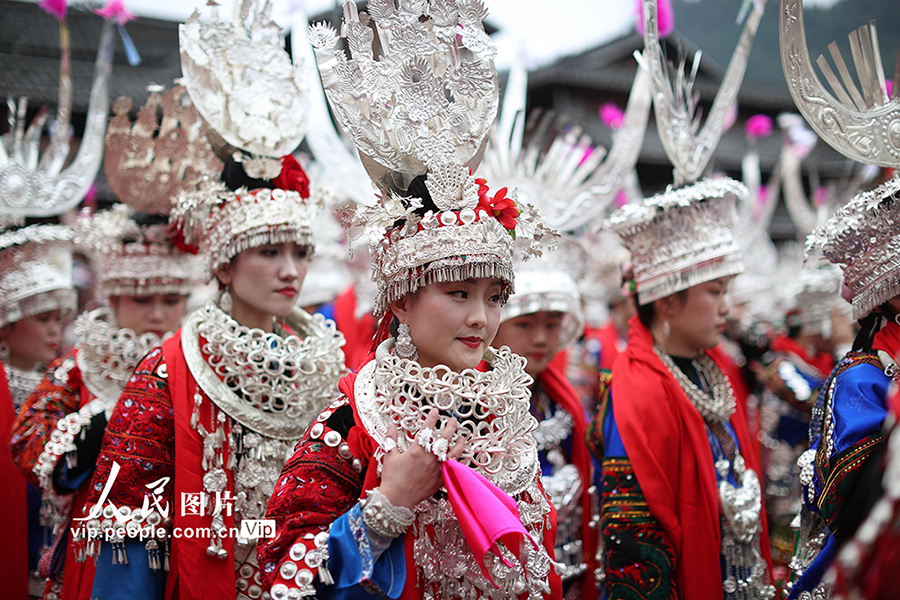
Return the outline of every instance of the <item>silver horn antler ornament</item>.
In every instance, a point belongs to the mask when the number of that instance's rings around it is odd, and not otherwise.
[[[806,41],[802,0],[780,0],[780,44],[782,63],[789,89],[800,112],[822,139],[847,157],[860,162],[885,167],[897,167],[900,163],[900,63],[894,75],[892,97],[888,98],[874,20],[849,34],[852,56],[860,83],[860,89],[853,82],[846,64],[835,42],[829,44],[829,50],[840,76],[840,81],[824,57],[820,56],[816,61],[837,98],[826,91],[813,68]]]
[[[693,92],[693,81],[699,66],[700,54],[699,50],[695,55],[690,76],[686,76],[681,65],[675,84],[671,82],[659,43],[657,0],[644,0],[643,5],[645,57],[651,76],[651,86],[659,134],[665,149],[674,167],[674,182],[676,187],[697,181],[702,175],[720,139],[727,113],[735,101],[743,79],[750,51],[761,17],[766,0],[756,3],[745,23],[743,31],[715,98],[708,118],[701,129],[696,111],[696,99]]]
[[[609,153],[592,141],[579,125],[564,115],[534,110],[526,118],[524,102],[527,79],[523,72],[510,76],[498,125],[493,130],[480,172],[487,178],[518,189],[519,197],[536,206],[552,228],[563,231],[574,231],[598,216],[607,208],[634,168],[640,152],[651,104],[648,74],[639,66],[630,93],[623,126],[616,134]]]
[[[53,216],[74,208],[84,198],[93,182],[101,164],[109,106],[108,89],[113,53],[113,20],[106,19],[102,29],[88,109],[85,131],[74,159],[68,167],[63,168],[70,153],[69,128],[71,118],[72,90],[68,42],[63,36],[60,75],[60,87],[55,128],[48,147],[41,156],[40,151],[41,133],[48,118],[47,112],[42,109],[26,131],[25,122],[27,99],[21,98],[17,104],[10,98],[8,102],[10,130],[0,144],[0,212],[16,218]]]

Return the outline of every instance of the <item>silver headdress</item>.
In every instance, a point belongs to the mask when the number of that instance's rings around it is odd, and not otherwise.
[[[72,316],[77,308],[77,296],[72,283],[72,234],[66,227],[54,225],[33,225],[0,234],[0,328],[26,317],[54,310],[60,310],[65,318]]]
[[[306,132],[308,113],[308,92],[302,64],[293,65],[285,49],[281,30],[271,19],[272,3],[258,0],[243,0],[235,3],[235,13],[231,22],[220,20],[214,5],[212,22],[201,24],[199,12],[195,11],[178,30],[184,83],[189,91],[197,109],[206,121],[227,144],[250,153],[254,157],[244,161],[247,173],[253,178],[274,179],[280,171],[280,166],[275,159],[291,153],[299,146]],[[298,64],[303,58],[298,56],[294,59]]]
[[[132,217],[134,210],[123,204],[117,204],[111,209],[91,215],[84,213],[74,226],[76,245],[92,259],[97,275],[97,297],[104,299],[116,296],[147,296],[155,294],[170,294],[189,295],[202,280],[202,267],[199,257],[174,246],[168,223],[138,224]]]
[[[644,37],[645,49],[643,55],[650,73],[657,127],[662,142],[669,158],[675,168],[674,179],[675,187],[697,181],[703,174],[722,135],[727,114],[735,102],[743,79],[750,51],[767,0],[752,3],[753,8],[745,23],[741,37],[730,61],[706,122],[700,127],[696,96],[693,90],[693,84],[700,61],[700,52],[695,55],[690,77],[684,73],[684,63],[680,68],[675,85],[670,79],[659,42],[657,0],[643,0]]]
[[[379,0],[368,3],[370,14],[358,13],[353,2],[345,4],[341,35],[347,39],[352,55],[351,59],[338,49],[338,32],[323,24],[313,25],[309,32],[327,97],[338,122],[354,140],[369,175],[382,192],[376,207],[361,207],[355,218],[373,234],[373,276],[379,288],[375,312],[382,315],[393,301],[430,283],[477,277],[497,277],[509,282],[505,294],[513,292],[513,230],[536,243],[548,232],[527,204],[517,202],[514,190],[507,198],[503,189],[491,198],[483,181],[478,182],[471,172],[480,160],[498,105],[497,75],[492,61],[495,51],[481,25],[486,12],[479,0],[418,2]],[[423,199],[408,196],[411,181],[427,174],[424,184],[438,212],[416,213]],[[384,54],[376,61],[372,48],[376,33]]]
[[[198,247],[206,262],[206,278],[211,279],[215,269],[226,264],[237,254],[249,248],[291,241],[304,246],[314,246],[311,223],[318,201],[311,202],[309,180],[302,167],[291,154],[301,142],[306,132],[308,95],[302,65],[293,66],[284,47],[281,31],[270,19],[271,3],[257,0],[241,0],[232,23],[220,21],[214,13],[213,23],[201,24],[196,12],[179,29],[185,85],[199,113],[215,133],[236,150],[232,155],[251,178],[268,180],[273,188],[229,190],[212,172],[198,191],[182,192],[175,200],[171,216],[182,232],[186,243]],[[294,58],[302,63],[302,55]]]
[[[45,152],[40,153],[41,135],[50,115],[43,109],[26,130],[25,121],[27,102],[24,97],[16,104],[9,99],[10,130],[0,144],[0,213],[7,217],[15,217],[21,225],[26,216],[37,217],[54,216],[70,210],[80,203],[93,183],[99,169],[103,154],[103,139],[109,107],[108,88],[114,47],[113,20],[106,19],[102,29],[85,130],[74,158],[66,167],[70,152],[69,133],[71,116],[72,88],[69,60],[68,35],[61,35],[62,57],[60,72],[60,88],[55,128]]]
[[[830,334],[832,311],[841,310],[848,312],[849,307],[840,295],[842,276],[841,270],[837,266],[826,263],[822,266],[807,265],[797,271],[795,277],[787,283],[788,296],[786,305],[785,322],[788,327],[806,325],[811,333]]]
[[[644,38],[645,47],[643,56],[650,74],[658,130],[668,157],[674,167],[675,188],[637,204],[626,205],[607,221],[607,225],[618,233],[627,249],[631,252],[639,304],[645,304],[712,279],[741,273],[744,269],[740,247],[735,237],[736,223],[736,204],[749,193],[744,185],[728,178],[700,180],[721,137],[727,112],[734,103],[744,74],[749,53],[761,16],[765,0],[755,3],[718,91],[708,118],[701,128],[693,86],[700,59],[699,53],[695,56],[690,76],[684,73],[685,64],[680,65],[674,85],[659,44],[657,0],[643,0]]]
[[[897,169],[900,163],[900,70],[895,75],[892,96],[888,97],[874,22],[850,33],[850,41],[860,85],[857,89],[835,42],[828,47],[838,69],[840,81],[823,56],[817,62],[835,95],[826,91],[813,69],[806,42],[802,0],[780,0],[780,11],[782,63],[790,90],[799,110],[821,138],[847,157],[860,162]],[[842,266],[845,284],[851,289],[854,318],[862,319],[887,300],[900,294],[900,243],[897,236],[897,223],[900,218],[900,176],[895,172],[894,177],[876,189],[859,194],[837,211],[827,224],[810,235],[807,241],[808,250],[819,249],[828,260]]]
[[[579,283],[583,278],[587,267],[590,262],[587,250],[572,236],[563,236],[558,241],[558,248],[539,257],[526,261],[517,260],[515,264],[516,282],[516,292],[502,309],[501,322],[521,316],[543,311],[564,313],[563,325],[560,337],[560,348],[565,347],[582,333],[584,325],[584,317]]]
[[[115,116],[111,118],[106,138],[104,165],[107,179],[117,198],[141,213],[167,215],[171,209],[173,199],[180,193],[197,189],[208,173],[222,171],[223,163],[216,156],[202,131],[202,120],[183,86],[177,86],[160,96],[161,86],[152,86],[146,104],[139,110],[137,121],[132,123],[128,115],[132,105],[131,98],[119,98],[114,105]],[[161,124],[157,115],[159,107],[163,109]]]
[[[161,88],[153,85],[147,101],[140,111],[136,122],[132,123],[128,115],[132,102],[128,97],[117,100],[107,133],[105,158],[107,179],[116,196],[124,203],[92,216],[85,212],[75,225],[76,243],[91,259],[96,269],[98,282],[97,295],[104,299],[115,296],[146,296],[156,294],[189,295],[201,280],[200,258],[183,246],[177,248],[174,229],[169,228],[165,218],[171,210],[173,198],[178,194],[197,190],[204,181],[207,171],[223,168],[200,129],[200,118],[182,86],[178,86],[160,96]],[[139,224],[134,218],[135,211],[160,217],[147,217],[147,224]],[[163,114],[162,122],[158,121],[157,112],[161,105]]]
[[[716,278],[740,274],[744,269],[741,250],[735,235],[737,198],[747,195],[746,186],[728,178],[704,180],[691,186],[669,191],[636,204],[626,205],[606,221],[606,225],[618,233],[624,245],[631,253],[639,305],[643,305],[677,292]]]

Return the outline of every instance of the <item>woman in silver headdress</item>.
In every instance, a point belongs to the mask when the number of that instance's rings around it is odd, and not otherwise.
[[[89,598],[93,575],[93,563],[76,562],[69,530],[73,506],[83,505],[88,493],[88,483],[96,462],[106,424],[137,362],[179,326],[185,312],[187,296],[198,283],[198,264],[195,256],[176,249],[169,238],[165,218],[134,214],[126,205],[118,205],[111,210],[80,219],[75,228],[78,247],[94,260],[97,278],[96,295],[109,304],[80,315],[74,326],[79,337],[73,354],[51,364],[44,377],[24,405],[13,428],[11,446],[15,462],[29,482],[43,490],[42,517],[53,531],[51,553],[41,560],[39,573],[47,582],[47,592],[62,593],[69,598]]]
[[[602,537],[606,553],[600,579],[608,598],[625,598],[636,592],[644,597],[715,598],[773,598],[775,591],[769,584],[768,542],[755,446],[748,430],[743,398],[739,393],[730,363],[717,350],[729,309],[726,295],[730,279],[744,268],[735,235],[735,199],[747,190],[732,179],[706,180],[623,208],[608,221],[632,255],[633,272],[625,276],[632,293],[636,292],[637,314],[631,321],[628,346],[613,366],[610,384],[601,398],[599,411],[588,431],[589,446],[601,466],[598,476]]]
[[[256,597],[256,536],[241,527],[241,522],[261,518],[280,468],[311,419],[332,396],[343,367],[342,340],[332,323],[294,307],[313,247],[308,182],[298,162],[287,156],[274,183],[248,179],[237,162],[226,165],[225,180],[241,190],[234,193],[219,182],[177,198],[172,216],[186,244],[196,244],[205,262],[207,278],[215,276],[223,291],[217,303],[209,303],[190,313],[177,333],[141,360],[126,386],[107,428],[84,510],[85,529],[78,536],[82,553],[100,557],[91,597],[160,597],[166,589],[179,597],[234,598],[236,593]],[[111,505],[127,515],[127,534],[117,537],[108,520]],[[198,530],[211,531],[211,537],[193,537]]]
[[[15,466],[16,451],[10,447],[13,424],[28,397],[38,385],[47,366],[56,358],[62,335],[62,322],[74,315],[77,304],[77,295],[72,282],[72,232],[67,228],[56,225],[34,225],[0,233],[0,358],[4,367],[0,372],[0,394],[6,397],[0,399],[0,475],[4,482],[0,500],[0,510],[11,518],[7,541],[0,550],[0,560],[8,570],[10,593],[41,596],[44,581],[36,575],[38,560],[45,552],[50,542],[50,530],[29,525],[38,523],[42,492],[32,479],[24,479]]]
[[[560,581],[552,566],[555,513],[542,487],[528,399],[529,378],[522,357],[489,347],[499,325],[501,307],[513,290],[513,237],[534,241],[547,233],[529,210],[503,188],[489,197],[487,186],[472,175],[497,107],[497,76],[492,62],[493,50],[480,22],[484,16],[480,4],[383,2],[367,17],[351,2],[345,4],[342,32],[350,38],[352,60],[339,51],[336,31],[315,25],[310,32],[326,91],[337,120],[351,133],[366,168],[381,193],[376,206],[360,208],[356,218],[372,233],[373,277],[377,283],[376,314],[381,320],[369,357],[357,373],[340,380],[341,397],[317,417],[282,472],[266,513],[277,525],[276,535],[261,545],[260,559],[265,585],[275,600],[300,597],[365,598],[373,595],[407,599],[560,598]],[[373,60],[373,22],[386,55]]]

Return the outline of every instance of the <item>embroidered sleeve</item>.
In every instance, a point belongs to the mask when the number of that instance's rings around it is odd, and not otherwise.
[[[651,514],[630,462],[626,457],[609,457],[602,460],[600,524],[605,551],[605,587],[607,600],[626,599],[640,599],[653,600],[678,598],[674,579],[675,551],[658,521]]]
[[[111,486],[104,505],[111,503],[118,507],[141,508],[145,497],[150,498],[150,505],[174,506],[173,486],[167,485],[162,492],[155,494],[144,484],[173,476],[174,428],[174,413],[166,375],[166,367],[161,349],[157,348],[149,353],[138,365],[124,390],[107,426],[96,468],[90,484],[91,490],[86,509],[99,502],[101,494],[111,477],[114,462],[120,467]]]
[[[859,364],[839,374],[835,379],[824,404],[825,415],[821,439],[815,458],[814,482],[817,494],[817,504],[820,513],[836,534],[840,528],[841,514],[845,499],[849,497],[868,458],[877,447],[883,443],[882,426],[887,415],[886,396],[890,380],[881,369],[870,364]]]
[[[287,598],[290,590],[298,589],[302,596],[330,597],[334,591],[357,588],[377,597],[387,595],[388,589],[403,585],[403,559],[402,538],[398,538],[378,561],[374,559],[359,509],[359,499],[363,490],[363,480],[371,453],[363,438],[371,440],[352,420],[352,410],[346,400],[340,400],[321,415],[307,431],[284,468],[269,503],[266,518],[276,520],[276,536],[259,543],[258,551],[265,587],[270,588],[273,599]]]
[[[612,377],[610,373],[604,371],[600,373],[598,380],[599,390],[598,401],[599,399],[597,412],[589,423],[585,433],[585,441],[590,452],[597,461],[601,460],[605,454],[604,445],[604,434],[603,432],[605,424],[612,416],[611,407],[611,387]]]
[[[32,485],[39,488],[43,487],[35,470],[39,463],[46,463],[51,473],[61,454],[45,452],[45,445],[51,442],[51,436],[55,437],[54,444],[58,442],[60,434],[55,434],[58,422],[67,415],[78,410],[80,399],[80,376],[73,357],[59,358],[51,364],[44,377],[23,405],[13,426],[10,445],[14,461],[25,477]]]

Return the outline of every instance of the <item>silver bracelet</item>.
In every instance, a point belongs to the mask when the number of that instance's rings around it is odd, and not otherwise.
[[[391,539],[395,538],[404,533],[414,521],[414,512],[408,508],[394,506],[387,497],[382,494],[379,489],[367,490],[367,498],[360,501],[362,515],[365,526],[379,536]]]

